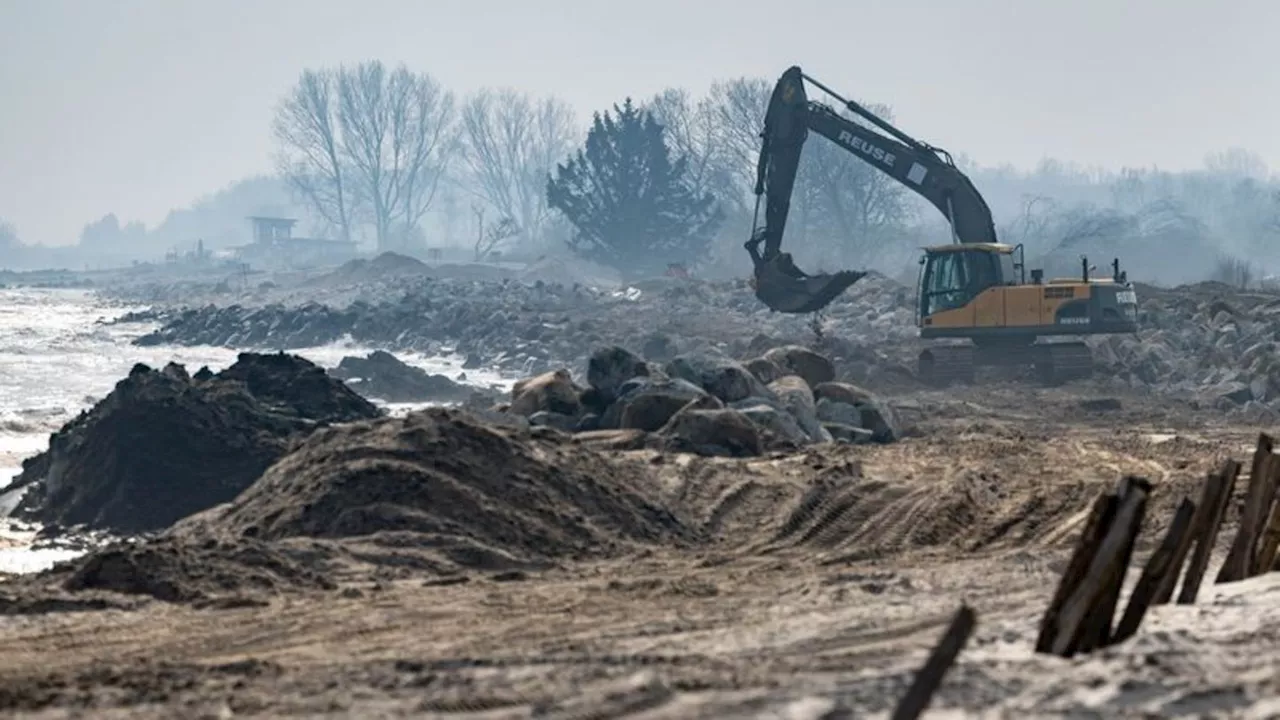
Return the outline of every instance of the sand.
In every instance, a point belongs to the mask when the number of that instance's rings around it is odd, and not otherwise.
[[[484,534],[464,518],[400,499],[390,504],[419,512],[397,533],[336,521],[340,513],[320,513],[309,526],[285,507],[274,520],[258,512],[292,492],[313,509],[332,497],[326,478],[361,472],[344,447],[314,438],[316,453],[284,471],[279,464],[256,486],[234,504],[192,519],[171,532],[197,547],[199,534],[214,535],[262,573],[255,583],[218,583],[215,569],[196,595],[118,594],[100,582],[88,593],[61,586],[12,585],[0,666],[0,709],[28,717],[229,717],[236,716],[521,718],[885,717],[961,601],[978,611],[978,629],[938,693],[930,717],[1268,717],[1280,713],[1274,685],[1280,669],[1280,575],[1221,586],[1206,584],[1197,606],[1158,606],[1130,642],[1069,661],[1031,653],[1038,624],[1092,499],[1126,473],[1143,474],[1156,486],[1135,562],[1142,563],[1179,499],[1227,455],[1246,461],[1258,430],[1166,400],[1121,396],[1121,410],[1087,411],[1088,388],[1042,390],[1008,385],[894,398],[915,433],[895,445],[818,448],[790,456],[742,460],[617,451],[601,459],[552,440],[527,441],[495,431],[472,450],[520,460],[518,494],[504,494],[500,482],[469,496],[491,516],[519,512],[521,533]],[[428,463],[402,443],[467,445],[457,426],[420,430],[376,420],[369,432],[397,439],[369,461],[391,463],[430,492],[455,491],[479,454]],[[440,547],[463,539],[526,562],[516,565],[440,561]],[[84,602],[55,612],[15,601],[55,592]],[[594,509],[562,527],[548,521],[543,512],[576,504]],[[1212,578],[1239,515],[1237,497],[1209,572]],[[331,476],[312,465],[323,452],[348,453]],[[184,583],[196,572],[169,558],[167,567]],[[573,487],[615,500],[605,507],[573,494]],[[562,552],[553,528],[579,527]]]

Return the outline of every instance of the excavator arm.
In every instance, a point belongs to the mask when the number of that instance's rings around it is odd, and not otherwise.
[[[782,75],[772,94],[766,114],[754,193],[764,201],[765,225],[756,228],[746,246],[754,261],[756,296],[773,310],[791,313],[813,312],[824,307],[866,273],[843,271],[830,275],[809,275],[796,268],[789,255],[780,249],[803,146],[810,130],[821,135],[929,201],[949,220],[954,241],[964,243],[993,243],[997,241],[992,215],[983,197],[945,151],[913,139],[857,103],[843,99],[793,66]],[[882,132],[849,120],[828,106],[809,99],[805,89],[805,79],[841,102],[847,109],[866,120]]]

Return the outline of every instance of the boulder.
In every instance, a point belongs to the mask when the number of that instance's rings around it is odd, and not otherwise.
[[[638,377],[646,377],[650,375],[648,363],[622,347],[612,346],[596,350],[590,357],[588,363],[587,380],[589,385],[600,393],[602,400],[606,405],[616,399],[620,387],[629,380]]]
[[[813,395],[808,384],[798,375],[787,375],[769,384],[768,388],[777,397],[779,402],[796,420],[811,442],[830,442],[830,436],[822,427],[817,415]]]
[[[728,408],[716,409],[695,409],[699,401],[693,401],[687,407],[676,413],[660,431],[664,441],[664,450],[675,452],[689,452],[706,456],[750,457],[761,455],[764,446],[758,427],[742,412]]]
[[[811,443],[810,438],[794,417],[776,402],[760,398],[749,398],[732,404],[732,409],[739,411],[764,431],[778,444],[800,447]]]
[[[662,383],[655,383],[634,394],[618,404],[622,408],[619,420],[619,427],[625,429],[638,429],[652,432],[658,430],[681,409],[691,402],[700,402],[699,408],[708,409],[718,409],[724,405],[712,395],[688,393],[689,388],[680,389],[675,380]]]
[[[776,363],[766,358],[756,358],[746,362],[744,366],[759,380],[766,385],[783,376],[789,374]]]
[[[377,350],[362,358],[350,356],[344,357],[336,368],[329,371],[331,375],[342,380],[362,395],[391,402],[438,402],[447,403],[467,401],[476,389],[459,383],[443,375],[429,373],[422,369],[408,365],[387,351]]]
[[[666,373],[673,378],[680,378],[700,387],[723,402],[730,403],[750,397],[772,397],[764,384],[740,363],[730,358],[714,354],[691,353],[678,356],[666,365]]]
[[[896,442],[902,434],[896,415],[887,403],[880,401],[873,401],[858,406],[862,416],[862,427],[871,432],[871,438],[873,442],[884,444]]]
[[[692,401],[712,397],[700,387],[682,379],[639,377],[626,382],[619,388],[620,396],[609,406],[601,417],[599,427],[606,429],[624,428],[657,431],[678,411]]]
[[[816,400],[827,399],[856,406],[873,400],[874,396],[871,392],[854,384],[841,382],[824,382],[814,387],[814,395]]]
[[[836,376],[834,365],[830,359],[808,348],[796,345],[788,345],[771,349],[764,354],[764,359],[771,361],[790,374],[799,376],[812,388],[816,388],[819,384],[834,381]]]
[[[577,416],[581,413],[580,391],[573,381],[568,371],[562,368],[516,382],[512,389],[512,401],[508,411],[514,414],[528,417],[542,411],[552,412],[570,416]]]
[[[816,404],[816,414],[819,420],[825,423],[837,423],[862,428],[863,420],[862,413],[859,407],[850,403],[833,400],[827,396],[818,400]]]
[[[889,405],[869,391],[856,385],[838,382],[819,383],[814,392],[820,411],[819,418],[825,422],[832,422],[857,426],[870,431],[875,442],[884,443],[894,442],[902,436],[896,417]],[[855,425],[854,418],[848,406],[857,411],[859,418]]]

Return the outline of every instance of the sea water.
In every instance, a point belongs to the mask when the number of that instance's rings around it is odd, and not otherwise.
[[[157,328],[154,323],[109,323],[128,312],[146,309],[142,306],[124,306],[99,300],[91,291],[72,289],[4,289],[0,291],[0,488],[20,471],[22,461],[47,449],[50,434],[107,395],[137,362],[159,368],[170,362],[183,363],[192,374],[203,365],[216,372],[234,363],[239,349],[205,346],[133,346],[132,340]],[[75,550],[34,550],[29,546],[36,530],[12,522],[0,529],[0,573],[34,572],[75,555]],[[368,354],[372,349],[346,341],[320,347],[289,350],[326,368],[335,367],[343,356]],[[461,372],[461,357],[432,358],[396,353],[403,362],[454,378]],[[468,384],[509,388],[511,381],[491,372],[470,370],[466,372]],[[7,516],[20,497],[15,492],[0,496],[0,517]],[[399,404],[386,406],[394,415],[410,411],[421,405]]]

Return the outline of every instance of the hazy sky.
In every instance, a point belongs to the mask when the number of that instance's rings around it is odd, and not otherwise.
[[[671,84],[701,91],[714,79],[746,75],[774,77],[793,63],[840,92],[892,106],[904,131],[988,165],[1006,161],[1029,167],[1046,156],[1111,167],[1155,164],[1172,169],[1198,165],[1207,152],[1244,145],[1280,169],[1280,78],[1274,58],[1280,3],[1275,0],[709,0],[254,0],[0,0],[0,216],[16,224],[25,242],[73,243],[84,224],[109,212],[154,225],[172,208],[271,167],[270,121],[275,103],[305,67],[378,58],[429,72],[458,93],[500,84],[562,96],[585,117],[628,95],[644,98]]]

